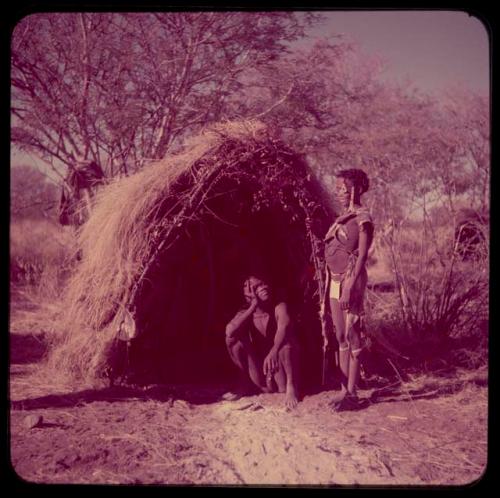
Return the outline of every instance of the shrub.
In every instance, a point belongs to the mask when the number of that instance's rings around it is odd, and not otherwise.
[[[43,308],[54,306],[60,298],[64,283],[76,258],[76,246],[72,229],[62,227],[51,221],[40,219],[23,219],[12,222],[10,228],[10,268],[11,290],[11,327],[26,328],[30,322],[34,328],[39,321],[36,316],[42,321]]]
[[[489,257],[486,239],[478,252],[478,256],[472,260],[463,260],[455,243],[453,225],[437,225],[425,217],[419,226],[407,229],[402,224],[396,227],[385,241],[395,276],[399,308],[397,312],[404,328],[415,341],[429,340],[441,341],[453,338],[464,338],[479,334],[484,336],[487,332],[488,312],[488,294],[489,282],[488,261]]]

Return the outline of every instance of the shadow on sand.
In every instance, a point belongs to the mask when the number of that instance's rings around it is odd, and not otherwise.
[[[193,386],[185,387],[179,386],[155,385],[143,388],[124,386],[116,386],[100,389],[89,389],[76,392],[46,395],[40,397],[11,401],[11,407],[15,410],[30,410],[50,408],[60,408],[81,406],[95,402],[107,402],[148,401],[173,402],[177,400],[182,400],[194,405],[214,403],[220,401],[222,395],[225,391],[223,387],[208,388]]]
[[[94,390],[90,389],[72,393],[54,394],[21,400],[11,401],[11,407],[15,410],[32,410],[50,408],[58,408],[82,406],[94,402],[107,402],[148,401],[173,402],[181,400],[193,405],[210,404],[221,401],[221,396],[227,390],[224,386],[208,387],[196,385],[190,386],[152,385],[144,388],[123,386],[117,386]],[[375,403],[400,402],[409,402],[424,399],[433,399],[459,392],[464,386],[463,381],[455,380],[434,379],[433,381],[417,388],[411,388],[400,382],[370,389],[370,383],[367,384],[368,389],[361,395],[357,406],[350,408],[354,411],[364,409]],[[487,379],[479,378],[469,381],[479,386],[487,386]],[[310,396],[332,389],[318,389],[306,394]]]
[[[425,382],[421,385],[417,387],[398,379],[392,378],[373,377],[368,379],[364,379],[361,383],[359,397],[357,402],[348,406],[347,411],[357,411],[365,409],[374,404],[382,403],[401,402],[412,402],[416,400],[427,400],[434,399],[460,392],[466,384],[472,384],[480,387],[484,387],[488,385],[488,381],[487,377],[480,375],[470,378],[465,381],[457,376],[453,369],[448,369],[439,374],[436,372]],[[339,391],[340,387],[340,382],[334,382],[323,388],[318,388],[309,394],[315,395],[327,392],[335,393]]]

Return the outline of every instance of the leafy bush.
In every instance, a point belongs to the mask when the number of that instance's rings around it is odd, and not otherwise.
[[[407,229],[402,224],[396,227],[385,240],[386,246],[390,255],[395,278],[399,305],[397,313],[405,330],[417,341],[429,338],[440,341],[452,338],[463,338],[478,334],[483,335],[487,334],[488,312],[488,294],[489,282],[488,261],[489,257],[486,239],[477,249],[476,258],[465,260],[456,246],[452,224],[439,226],[425,218],[419,226]]]

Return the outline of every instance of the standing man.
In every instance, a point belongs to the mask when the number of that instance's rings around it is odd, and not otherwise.
[[[361,335],[363,315],[363,305],[364,293],[367,281],[366,261],[373,238],[374,226],[369,211],[361,206],[361,196],[369,188],[369,180],[365,172],[359,169],[341,170],[336,176],[335,191],[343,212],[328,231],[325,237],[325,257],[327,269],[327,290],[333,323],[339,347],[339,364],[341,372],[341,391],[335,395],[331,402],[332,408],[338,411],[355,408],[357,404],[356,390],[360,371],[359,356],[362,349]]]
[[[251,276],[245,280],[243,288],[244,297],[248,307],[238,312],[226,327],[226,343],[230,357],[242,372],[247,382],[251,382],[262,392],[276,392],[285,393],[285,404],[288,409],[294,409],[298,402],[298,347],[292,322],[285,302],[277,300],[265,280],[256,276]],[[228,392],[223,399],[235,399],[239,396]]]

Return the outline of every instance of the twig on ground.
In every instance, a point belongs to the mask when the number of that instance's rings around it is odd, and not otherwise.
[[[393,363],[390,359],[391,358],[387,358],[388,363],[389,363],[396,373],[401,382],[402,387],[406,392],[415,410],[418,415],[422,415],[418,409],[415,404],[413,399],[402,378],[399,372]]]

